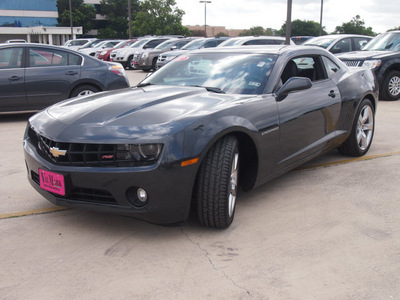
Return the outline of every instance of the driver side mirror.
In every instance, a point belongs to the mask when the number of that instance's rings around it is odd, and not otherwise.
[[[306,77],[290,77],[281,88],[277,91],[276,96],[277,101],[281,101],[290,93],[296,91],[304,90],[308,89],[312,87],[312,83],[310,79]]]

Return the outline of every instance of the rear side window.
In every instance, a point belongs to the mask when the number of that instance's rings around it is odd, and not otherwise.
[[[43,67],[58,66],[77,65],[81,65],[81,57],[77,55],[55,49],[33,48],[29,48],[29,67]]]
[[[4,49],[0,49],[0,69],[20,68],[22,64],[22,58],[23,48],[6,48]]]
[[[331,78],[339,69],[338,65],[328,58],[323,56],[323,58],[322,56],[326,68],[326,72],[327,72],[329,78]]]

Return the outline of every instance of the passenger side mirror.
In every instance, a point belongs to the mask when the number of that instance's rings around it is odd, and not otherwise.
[[[276,96],[277,101],[281,101],[290,93],[296,91],[304,90],[308,89],[312,87],[312,83],[310,79],[305,77],[290,77],[281,88],[277,91]]]

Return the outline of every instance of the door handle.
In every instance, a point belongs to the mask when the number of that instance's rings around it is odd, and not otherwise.
[[[74,71],[68,71],[64,74],[72,76],[78,74],[78,72]]]
[[[14,76],[7,78],[11,81],[17,81],[23,79],[23,77],[21,76]]]
[[[328,95],[329,97],[334,98],[336,97],[336,92],[335,94],[334,90],[331,90],[329,94]]]

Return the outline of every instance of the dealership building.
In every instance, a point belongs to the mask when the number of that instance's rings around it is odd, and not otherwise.
[[[36,42],[40,43],[60,45],[64,44],[67,40],[76,38],[76,36],[82,34],[82,27],[73,27],[71,32],[71,27],[57,27],[57,19],[58,15],[57,6],[57,0],[0,0],[0,43],[13,39],[23,39],[29,42]],[[96,6],[100,4],[100,0],[85,0],[83,3],[92,4]],[[100,19],[105,17],[98,15]]]

